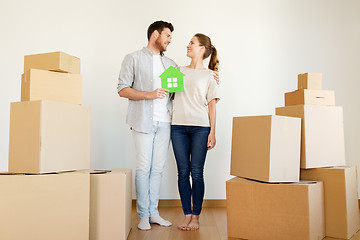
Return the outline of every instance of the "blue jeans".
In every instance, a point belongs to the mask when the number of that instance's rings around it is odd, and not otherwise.
[[[183,211],[185,215],[191,214],[200,216],[204,194],[204,181],[203,172],[207,150],[207,142],[210,131],[210,127],[191,126],[175,125],[171,125],[171,137],[173,148],[178,170],[178,185]],[[192,178],[192,186],[189,181],[190,173]],[[193,208],[191,208],[191,197],[193,204]]]
[[[143,133],[133,130],[133,135],[135,146],[137,163],[135,180],[136,186],[137,206],[137,210],[139,218],[150,216],[155,216],[159,215],[158,206],[160,191],[160,185],[165,164],[167,158],[170,141],[170,122],[162,122],[154,121],[153,124],[151,133]]]

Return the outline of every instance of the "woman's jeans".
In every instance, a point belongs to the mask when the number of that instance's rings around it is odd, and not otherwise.
[[[178,171],[178,185],[183,211],[185,215],[191,214],[196,215],[200,215],[204,194],[204,182],[203,171],[207,150],[207,142],[210,131],[210,127],[174,125],[173,125],[171,127],[171,137],[174,153],[176,159]],[[190,185],[189,177],[191,172],[192,185]],[[191,208],[191,197],[193,202],[193,208]]]

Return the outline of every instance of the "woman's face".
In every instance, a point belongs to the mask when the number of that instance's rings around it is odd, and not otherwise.
[[[194,36],[190,41],[187,47],[187,56],[191,58],[198,57],[202,57],[205,51],[205,47],[204,46],[200,46],[200,44],[197,38],[197,37]]]

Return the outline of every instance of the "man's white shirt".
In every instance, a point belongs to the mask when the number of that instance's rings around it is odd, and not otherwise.
[[[169,94],[168,94],[162,99],[154,99],[153,102],[153,119],[154,121],[167,122],[171,122],[171,116],[167,106]],[[161,56],[159,55],[153,55],[153,90],[158,89],[156,88],[161,88],[161,78],[159,77],[165,70],[161,60]]]

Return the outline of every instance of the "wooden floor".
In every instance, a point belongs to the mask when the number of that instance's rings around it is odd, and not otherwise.
[[[139,221],[135,208],[133,208],[132,215],[132,228],[128,238],[128,240],[234,240],[237,238],[227,238],[227,232],[226,207],[213,207],[203,208],[200,218],[200,229],[196,231],[182,231],[177,229],[178,224],[180,224],[183,219],[183,213],[181,207],[159,207],[160,214],[163,218],[172,222],[174,224],[170,227],[162,227],[155,224],[151,224],[152,229],[148,231],[142,231],[137,228],[137,225]],[[352,240],[360,240],[360,231],[350,239]],[[327,237],[323,240],[334,240],[336,239]]]

